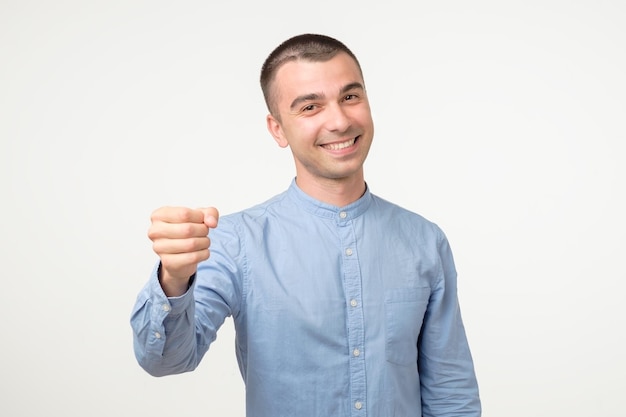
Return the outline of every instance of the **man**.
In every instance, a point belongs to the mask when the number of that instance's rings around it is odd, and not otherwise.
[[[363,165],[373,139],[374,131],[362,70],[356,58],[344,44],[327,36],[306,34],[286,40],[271,53],[262,67],[261,83],[268,109],[267,128],[279,146],[292,149],[297,174],[287,191],[255,207],[219,219],[216,208],[196,209],[164,207],[154,211],[148,234],[160,261],[138,298],[131,318],[137,361],[154,376],[195,370],[226,317],[233,316],[236,333],[236,354],[246,387],[247,415],[252,417],[337,416],[479,416],[481,411],[476,379],[457,300],[455,268],[450,248],[442,231],[434,223],[371,194],[364,179]]]

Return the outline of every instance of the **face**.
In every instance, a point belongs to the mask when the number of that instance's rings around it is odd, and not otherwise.
[[[268,115],[267,119],[268,129],[280,147],[290,147],[295,160],[298,185],[348,181],[363,182],[363,165],[373,139],[374,129],[369,104],[364,86],[364,82],[356,62],[348,54],[340,53],[330,60],[323,62],[295,61],[284,64],[277,72],[273,87],[276,99],[275,108],[279,117]]]

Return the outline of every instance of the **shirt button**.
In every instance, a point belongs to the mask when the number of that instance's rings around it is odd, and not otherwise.
[[[353,253],[352,249],[351,248],[347,248],[345,251],[345,253],[347,256],[351,256]]]
[[[345,219],[347,217],[347,213],[344,211],[343,211],[339,213],[339,215],[341,219]]]
[[[155,338],[159,339],[161,338],[161,334],[159,332],[155,332],[154,334]]]
[[[362,407],[362,403],[360,401],[356,401],[354,405],[357,410],[360,410]]]
[[[352,307],[356,307],[358,304],[356,300],[354,299],[353,298],[350,302],[350,304]]]
[[[171,310],[170,306],[167,304],[163,304],[162,309],[164,310],[162,311],[169,312]]]
[[[360,354],[360,350],[357,348],[356,347],[353,351],[353,356],[358,357]]]

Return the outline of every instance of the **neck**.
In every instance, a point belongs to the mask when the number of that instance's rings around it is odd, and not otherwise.
[[[308,195],[322,202],[339,207],[343,207],[356,201],[364,194],[366,187],[362,172],[361,174],[350,178],[334,179],[316,179],[312,181],[300,176],[296,177],[296,183],[300,189]]]

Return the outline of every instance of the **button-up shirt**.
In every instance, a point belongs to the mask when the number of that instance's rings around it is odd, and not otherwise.
[[[220,218],[218,227],[211,231],[211,257],[199,265],[188,292],[180,297],[166,298],[158,282],[158,264],[138,298],[131,317],[137,361],[148,373],[159,376],[191,371],[197,367],[226,318],[233,317],[236,334],[236,356],[246,388],[246,410],[249,417],[289,417],[300,416],[339,417],[480,416],[480,402],[476,378],[457,299],[457,276],[449,244],[440,228],[422,217],[374,195],[368,189],[358,201],[340,208],[317,201],[300,190],[294,180],[288,190],[257,206]]]

